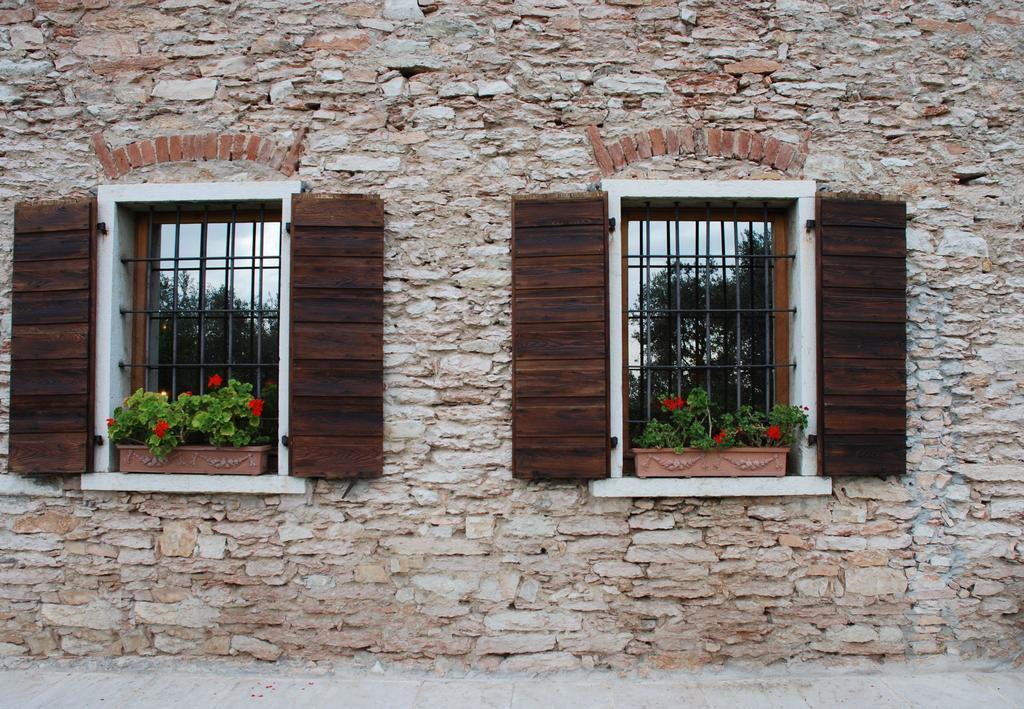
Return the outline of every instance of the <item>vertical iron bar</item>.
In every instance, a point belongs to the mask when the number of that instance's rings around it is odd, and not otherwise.
[[[748,290],[750,302],[750,309],[755,311],[756,305],[755,270],[757,260],[755,257],[753,223],[748,220],[748,227],[746,243],[747,255],[746,267],[748,275]],[[748,372],[751,386],[752,406],[755,402],[753,400],[756,390],[755,380],[756,372],[752,370]],[[751,334],[752,350],[752,364],[759,355],[756,351],[756,338]],[[756,315],[751,314],[752,326],[752,332],[756,327]]]
[[[257,331],[256,354],[256,383],[255,390],[257,399],[261,396],[262,384],[262,347],[263,325],[263,276],[265,265],[262,258],[264,254],[265,224],[265,215],[264,206],[261,202],[259,209],[260,257],[259,284],[258,296],[259,304],[257,315],[258,326]],[[278,262],[280,270],[280,258]],[[255,271],[255,260],[253,267]]]
[[[205,393],[205,336],[205,319],[204,310],[206,306],[206,300],[205,287],[206,283],[208,220],[208,206],[204,206],[200,233],[199,286],[198,317],[199,372],[199,386],[200,394]]]
[[[177,397],[178,334],[178,309],[179,305],[178,292],[179,284],[181,212],[181,208],[179,204],[176,209],[174,244],[174,260],[172,306],[172,341],[171,376],[172,382],[171,395],[172,399]]]
[[[152,304],[154,300],[154,290],[156,294],[156,305],[150,305],[146,308],[155,311],[145,318],[147,328],[146,347],[150,350],[146,359],[150,365],[154,362],[159,363],[159,336],[160,314],[159,291],[160,261],[150,261],[146,282],[146,302]],[[152,204],[149,208],[149,219],[147,227],[147,251],[150,256],[156,253],[155,224],[155,211]],[[159,368],[147,367],[144,371],[144,389],[159,389]],[[151,375],[155,375],[155,382],[151,380]]]
[[[645,385],[645,410],[646,420],[650,420],[652,416],[652,405],[651,356],[650,350],[651,346],[650,338],[653,324],[649,315],[645,313],[644,322],[645,329],[644,333],[645,345],[644,349],[646,354],[644,361],[647,368],[645,372],[646,376]],[[644,255],[648,257],[645,262],[646,266],[644,270],[645,278],[645,302],[650,296],[651,272],[651,237],[650,202],[646,202],[645,212],[645,236],[640,239],[646,238],[644,249]]]
[[[720,219],[720,241],[722,261],[722,284],[721,288],[722,296],[722,309],[728,308],[727,279],[725,221]],[[725,360],[728,342],[728,331],[725,322],[725,315],[721,315],[721,328],[722,346],[716,361],[721,361]],[[728,409],[728,398],[729,394],[728,377],[728,371],[724,369],[720,371],[723,379],[724,401],[726,409]]]
[[[771,289],[769,269],[769,258],[764,258],[763,262],[764,296],[763,300],[765,309],[764,316],[765,338],[765,364],[769,366],[772,362],[771,349],[771,324],[772,317],[769,309],[771,308],[770,297]],[[772,253],[771,242],[768,233],[768,210],[767,203],[763,203],[763,219],[762,232],[765,243],[765,255]],[[772,371],[771,367],[765,367],[765,412],[769,411],[771,407],[771,391]]]
[[[737,203],[733,203],[734,251],[734,260],[735,306],[737,310],[735,328],[736,369],[735,376],[735,394],[737,411],[742,405],[742,344],[741,339],[742,333],[741,292],[741,272],[739,268],[739,250],[738,227]]]
[[[679,202],[676,202],[674,216],[675,238],[675,277],[674,300],[676,310],[675,319],[675,333],[676,337],[675,362],[677,366],[676,375],[676,393],[678,397],[682,395],[683,366],[681,324],[681,303],[680,262],[681,252]]]
[[[705,375],[705,383],[709,398],[711,398],[711,370],[707,365],[711,364],[711,329],[710,315],[711,303],[710,298],[711,288],[710,277],[711,273],[710,244],[710,202],[706,202],[705,233],[707,241],[707,247],[705,257],[705,283],[704,287],[705,295],[705,351],[704,355]]]
[[[249,311],[247,316],[250,334],[250,342],[248,356],[251,362],[256,351],[255,339],[257,316],[255,309],[256,305],[256,289],[257,239],[257,226],[255,222],[252,225],[252,242],[251,253],[253,257],[250,261],[250,299],[248,303]],[[257,383],[255,386],[256,396],[259,397],[259,387]],[[262,268],[262,260],[259,260],[260,268]],[[258,367],[256,371],[258,375]]]
[[[694,311],[701,310],[700,295],[700,221],[695,219],[693,223],[694,228],[695,240],[693,273],[694,295]],[[697,336],[697,326],[695,321],[699,316],[699,312],[695,312],[689,319],[691,328],[692,336],[688,339],[694,354],[694,360],[698,365],[704,361],[703,356],[697,356],[702,344]],[[693,383],[696,384],[696,377]]]
[[[232,373],[231,365],[234,360],[233,335],[233,315],[234,273],[235,263],[233,258],[235,251],[237,204],[232,204],[231,215],[231,221],[226,234],[228,241],[226,247],[228,259],[225,263],[226,271],[225,287],[226,291],[225,317],[226,345],[227,378],[230,380]]]

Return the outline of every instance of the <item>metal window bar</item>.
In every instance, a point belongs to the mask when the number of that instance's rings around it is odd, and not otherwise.
[[[225,358],[228,363],[227,368],[227,377],[230,381],[233,371],[230,363],[234,360],[233,343],[233,316],[231,312],[234,300],[234,276],[235,270],[234,265],[237,209],[237,205],[232,204],[231,211],[231,221],[226,231],[226,254],[230,260],[224,263],[227,268],[225,282],[225,308],[226,312],[224,315],[226,336],[225,349]]]
[[[773,362],[771,341],[773,330],[773,316],[766,312],[764,316],[765,338],[765,356],[767,362]],[[764,298],[763,302],[766,308],[772,307],[771,303],[772,287],[772,273],[769,260],[763,260],[764,273]],[[765,253],[773,253],[773,234],[769,234],[768,208],[767,203],[763,203],[763,209],[762,230]],[[774,370],[770,368],[765,368],[765,411],[769,410],[773,399],[772,388]]]
[[[256,360],[258,364],[262,365],[263,315],[262,317],[264,284],[263,279],[264,271],[262,267],[259,272],[259,289],[258,294],[259,304],[258,325],[257,329],[258,335],[256,346]],[[265,232],[265,214],[264,205],[260,203],[259,212],[259,229],[260,233],[259,244],[259,251],[261,260],[264,254]],[[256,371],[256,381],[255,388],[256,396],[260,398],[262,390],[263,372],[262,366],[257,366]],[[280,263],[278,263],[278,303],[280,303]],[[279,229],[279,242],[278,255],[280,255],[280,241],[281,237]],[[256,250],[254,243],[253,254]],[[255,269],[255,260],[252,265]]]
[[[735,332],[736,370],[734,377],[736,406],[737,410],[742,406],[742,382],[741,373],[742,363],[742,311],[740,275],[735,263],[734,266],[735,296],[736,315]],[[733,246],[734,254],[739,255],[739,246],[737,210],[737,203],[733,202]]]
[[[208,239],[208,207],[204,206],[200,234],[199,298],[198,302],[199,312],[198,320],[199,370],[199,380],[198,385],[200,394],[204,394],[206,386],[205,369],[203,365],[206,359],[205,347],[206,335],[204,310],[206,306],[206,275]]]
[[[646,202],[646,207],[644,225],[641,235],[641,243],[645,244],[644,253],[651,254],[651,237],[650,202]],[[647,418],[651,419],[652,399],[652,381],[648,370],[646,376],[641,378],[645,381],[645,409]],[[642,351],[641,360],[650,366],[651,332],[651,324],[645,319],[643,323],[643,328],[646,351],[646,359]],[[645,279],[645,293],[640,305],[643,310],[646,301],[650,298],[651,270],[647,269],[644,273]]]
[[[178,293],[179,281],[181,214],[180,204],[176,209],[175,230],[172,305],[172,362],[177,362],[178,358]],[[171,386],[171,397],[177,397],[177,370],[172,368],[171,373],[172,388]]]

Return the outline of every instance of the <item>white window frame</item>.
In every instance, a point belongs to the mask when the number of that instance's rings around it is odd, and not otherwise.
[[[306,494],[310,489],[310,480],[289,477],[289,454],[281,439],[288,431],[290,299],[290,236],[284,226],[291,221],[291,196],[302,192],[301,181],[275,181],[271,182],[249,182],[101,185],[98,189],[98,221],[106,225],[107,233],[98,238],[96,277],[95,370],[94,434],[102,437],[103,445],[94,446],[94,472],[81,477],[82,490],[200,493]],[[166,202],[249,202],[253,201],[280,202],[282,223],[279,328],[279,390],[278,470],[276,475],[246,476],[232,475],[156,474],[113,472],[115,447],[108,440],[105,421],[130,392],[129,375],[118,366],[119,361],[131,359],[131,352],[120,307],[131,300],[132,286],[130,273],[120,260],[133,240],[135,216],[128,206]]]
[[[798,363],[790,382],[790,401],[809,407],[809,425],[792,450],[798,474],[778,478],[758,477],[728,478],[640,478],[623,476],[624,444],[612,449],[610,477],[589,482],[591,494],[597,497],[716,497],[739,496],[828,495],[832,492],[831,479],[817,475],[817,450],[807,444],[808,436],[817,434],[817,357],[815,235],[805,225],[815,218],[816,182],[808,180],[633,180],[610,179],[601,181],[601,189],[607,193],[609,216],[616,224],[610,235],[609,248],[610,416],[611,435],[622,439],[624,413],[622,370],[623,350],[621,334],[623,329],[621,254],[623,233],[622,200],[676,200],[688,206],[701,205],[709,201],[754,206],[766,201],[784,204],[787,210],[787,225],[790,245],[795,248],[795,258],[791,267],[790,302],[796,306],[791,328],[790,351]]]

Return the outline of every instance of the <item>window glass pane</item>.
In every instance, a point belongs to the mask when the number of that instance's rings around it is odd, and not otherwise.
[[[251,205],[235,206],[211,205],[206,209],[189,206],[187,211],[160,211],[160,219],[169,223],[161,224],[153,234],[152,254],[160,259],[151,272],[150,304],[139,306],[157,311],[149,320],[149,336],[144,351],[136,353],[136,361],[147,365],[146,387],[177,395],[184,391],[201,392],[212,373],[252,383],[260,395],[267,381],[276,382],[278,355],[278,324],[280,256],[280,214]],[[263,224],[254,214],[265,213],[272,221]],[[245,213],[235,225],[231,221],[231,214]],[[262,307],[263,318],[250,311]]]
[[[631,435],[636,435],[648,417],[661,415],[657,397],[661,394],[683,392],[698,386],[708,389],[715,405],[730,411],[745,403],[764,409],[772,404],[776,364],[773,348],[775,325],[784,314],[772,311],[785,305],[775,303],[774,285],[777,269],[770,221],[731,218],[724,209],[701,215],[701,210],[677,221],[670,210],[639,209],[626,222],[626,321],[625,350],[629,404],[627,413]]]

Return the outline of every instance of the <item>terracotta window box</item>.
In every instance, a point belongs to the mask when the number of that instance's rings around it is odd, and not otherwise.
[[[265,445],[237,447],[217,447],[205,445],[178,446],[164,458],[155,457],[145,446],[133,445],[118,445],[119,465],[121,473],[160,473],[258,475],[266,473],[272,445]]]
[[[690,447],[678,453],[672,449],[634,449],[637,477],[645,478],[656,477],[785,477],[788,448],[778,447],[735,447],[723,449],[703,450]]]

